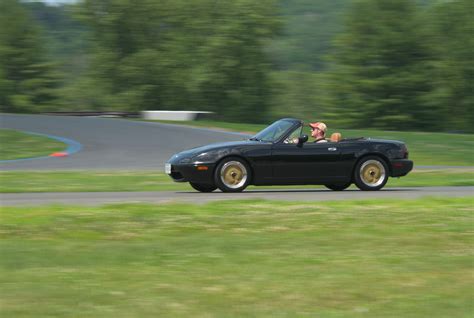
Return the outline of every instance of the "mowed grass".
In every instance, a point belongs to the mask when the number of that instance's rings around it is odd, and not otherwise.
[[[152,171],[0,171],[0,193],[31,192],[106,192],[129,191],[175,191],[192,189],[188,184],[178,183],[174,182],[169,176],[162,172]]]
[[[473,305],[473,198],[451,199],[427,198],[416,200],[294,203],[261,201],[240,201],[216,202],[204,205],[180,204],[148,205],[110,205],[96,208],[65,206],[2,208],[0,216],[0,245],[2,253],[0,260],[0,317],[9,317],[274,317],[472,317]]]
[[[67,146],[63,143],[46,137],[24,133],[24,132],[7,129],[0,129],[0,160],[10,160],[27,158],[47,156],[55,152],[64,150]]]
[[[402,141],[406,143],[410,154],[410,159],[414,161],[416,165],[437,165],[460,166],[474,166],[474,134],[456,134],[425,132],[409,132],[370,130],[357,130],[339,129],[331,127],[329,122],[329,125],[327,134],[328,138],[333,132],[340,132],[344,138],[366,137],[396,140]],[[187,122],[177,121],[159,121],[159,122],[202,127],[217,128],[226,130],[250,133],[256,133],[268,125],[262,125],[235,123],[228,123],[227,122],[209,121],[191,121]],[[309,127],[304,132],[310,136]]]
[[[128,191],[196,191],[187,183],[175,183],[165,173],[154,171],[111,171],[105,172],[91,171],[0,171],[0,193],[33,192],[105,192]],[[420,170],[411,172],[407,176],[399,178],[390,178],[386,187],[455,186],[474,186],[474,169],[463,169],[431,170]],[[320,189],[324,186],[271,186],[259,187],[251,186],[247,189],[306,189],[311,188]]]

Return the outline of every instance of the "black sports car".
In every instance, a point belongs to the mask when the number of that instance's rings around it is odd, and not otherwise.
[[[360,190],[379,190],[385,185],[389,177],[402,177],[413,169],[413,162],[408,159],[408,151],[404,142],[366,138],[354,138],[342,139],[339,133],[332,134],[328,142],[308,142],[308,136],[303,133],[304,122],[298,119],[286,118],[277,121],[247,140],[212,144],[181,152],[172,156],[166,164],[165,170],[175,182],[189,182],[194,189],[203,192],[211,192],[218,188],[224,192],[240,192],[250,185],[324,185],[331,190],[344,190],[354,182]]]

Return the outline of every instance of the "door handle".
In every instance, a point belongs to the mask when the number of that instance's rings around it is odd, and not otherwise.
[[[327,149],[330,151],[335,151],[338,149],[334,147],[331,147]]]

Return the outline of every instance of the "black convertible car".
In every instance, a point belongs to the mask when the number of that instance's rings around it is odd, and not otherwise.
[[[303,133],[304,123],[299,119],[286,118],[277,121],[247,140],[213,144],[181,152],[172,156],[166,164],[165,171],[175,182],[189,182],[194,189],[203,192],[211,192],[218,188],[224,192],[240,192],[250,185],[324,185],[331,190],[344,190],[354,182],[360,190],[379,190],[385,185],[389,177],[402,177],[413,169],[413,162],[408,159],[408,151],[406,145],[399,141],[358,138],[341,139],[340,133],[333,133],[327,142],[320,143],[308,142],[308,136]]]

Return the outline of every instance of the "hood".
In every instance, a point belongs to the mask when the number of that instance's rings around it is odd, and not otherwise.
[[[202,153],[206,153],[208,152],[226,148],[230,148],[242,146],[255,145],[260,145],[263,143],[259,141],[243,140],[241,141],[223,142],[219,143],[215,143],[194,148],[180,152],[172,156],[169,161],[171,163],[176,163],[184,159],[188,158],[190,159]]]

